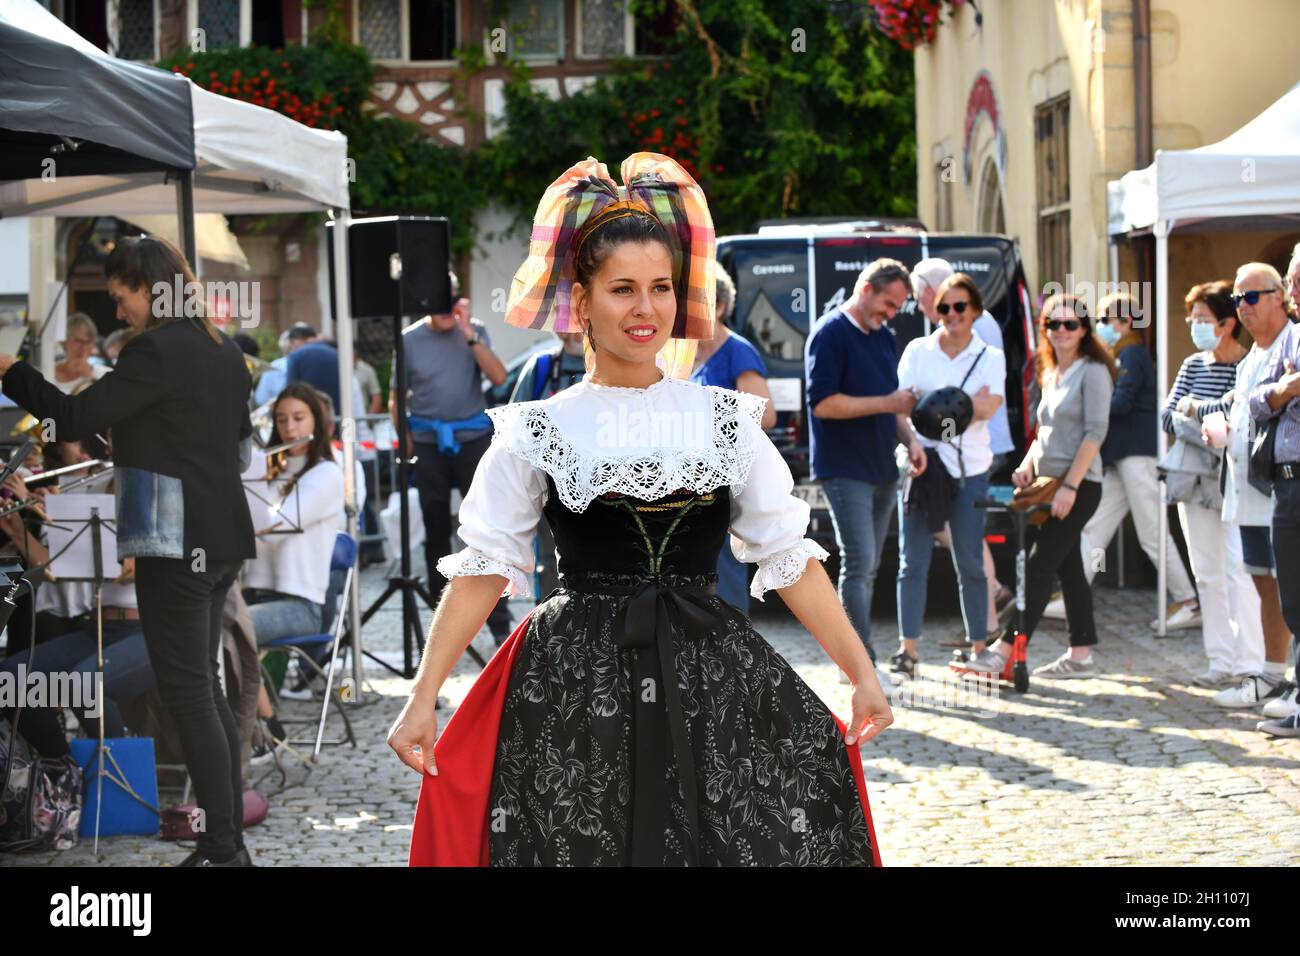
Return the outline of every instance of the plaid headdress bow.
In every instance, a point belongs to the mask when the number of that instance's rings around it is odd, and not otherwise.
[[[672,333],[673,338],[702,339],[713,336],[715,308],[715,232],[702,188],[676,161],[659,153],[637,152],[623,161],[620,171],[625,187],[618,187],[610,177],[606,165],[591,157],[572,166],[549,186],[539,204],[532,229],[529,256],[515,274],[508,299],[506,322],[516,326],[558,332],[582,331],[571,306],[575,255],[595,226],[619,216],[643,213],[658,219],[673,239],[674,283],[677,296],[677,314]]]

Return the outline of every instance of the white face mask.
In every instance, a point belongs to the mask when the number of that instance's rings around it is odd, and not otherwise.
[[[1217,323],[1194,322],[1191,327],[1191,335],[1194,343],[1199,350],[1211,351],[1218,347],[1220,339]]]

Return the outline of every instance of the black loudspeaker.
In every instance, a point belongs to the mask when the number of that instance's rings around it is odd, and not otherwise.
[[[447,218],[393,216],[353,220],[348,235],[349,257],[349,289],[352,318],[401,317],[449,313],[452,307],[450,283],[450,230]],[[336,314],[333,230],[335,222],[328,222],[327,227],[330,302],[331,314]],[[400,255],[402,266],[400,282],[391,279],[390,264],[393,253]]]

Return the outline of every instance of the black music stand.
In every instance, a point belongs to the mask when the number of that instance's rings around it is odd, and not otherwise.
[[[102,600],[102,586],[109,579],[105,577],[105,546],[109,539],[105,534],[105,529],[111,536],[113,559],[116,563],[116,539],[115,504],[111,495],[69,495],[53,507],[61,510],[66,507],[84,505],[90,513],[86,518],[59,516],[46,523],[47,530],[69,531],[68,525],[81,525],[55,552],[54,541],[50,542],[52,552],[48,567],[53,570],[54,564],[79,540],[88,534],[91,554],[91,572],[89,576],[61,575],[51,580],[66,581],[88,581],[93,583],[96,627],[96,698],[99,703],[98,736],[92,758],[97,764],[94,777],[98,782],[96,789],[96,810],[93,853],[97,856],[104,787],[107,782],[116,786],[129,796],[161,816],[161,810],[144,798],[133,788],[105,739],[103,712],[104,696],[104,658]],[[101,507],[106,507],[111,517],[106,518],[101,515]]]

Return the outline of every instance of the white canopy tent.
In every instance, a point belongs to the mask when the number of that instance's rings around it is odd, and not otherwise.
[[[10,69],[0,71],[0,130],[24,151],[0,179],[0,216],[177,215],[182,248],[191,265],[197,265],[194,218],[196,212],[247,214],[329,211],[341,227],[331,230],[335,261],[347,263],[347,225],[350,219],[346,137],[335,131],[312,129],[279,113],[203,90],[184,77],[107,56],[33,0],[0,0],[0,27],[6,31]],[[351,388],[341,387],[340,409],[348,531],[356,539],[355,430]],[[340,384],[352,381],[353,345],[346,270],[335,270],[335,335],[338,347]],[[353,640],[353,679],[358,696],[362,685],[359,596],[354,587],[350,612]],[[58,174],[52,179],[35,170],[14,174],[23,162],[42,157],[42,152],[57,153]],[[158,94],[170,101],[155,117],[140,117]],[[174,128],[188,106],[187,129]]]
[[[1173,229],[1217,222],[1248,228],[1272,221],[1277,217],[1300,216],[1300,84],[1296,85],[1258,116],[1221,141],[1191,150],[1157,150],[1154,163],[1108,183],[1108,234],[1112,243],[1123,236],[1150,232],[1155,238],[1155,303],[1157,355],[1157,380],[1164,388],[1169,377],[1168,302],[1168,236]],[[1159,629],[1164,633],[1167,555],[1166,510],[1160,509],[1161,558],[1158,569]],[[1159,451],[1163,457],[1168,440],[1157,423]]]

